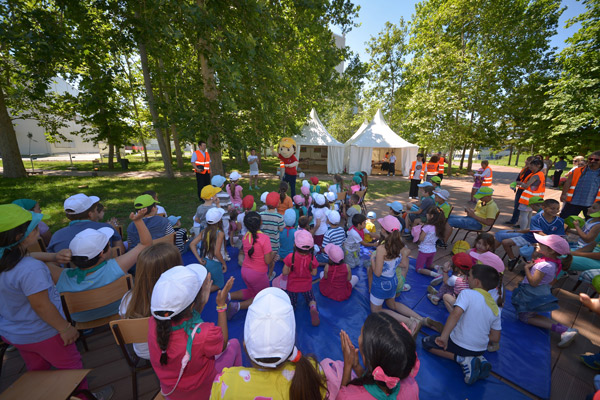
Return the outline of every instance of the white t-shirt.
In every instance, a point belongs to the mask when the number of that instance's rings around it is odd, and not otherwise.
[[[436,253],[436,243],[437,239],[436,233],[435,226],[431,225],[424,225],[421,231],[426,233],[424,240],[419,244],[418,249],[419,247],[419,252],[424,253]]]
[[[150,356],[149,352],[148,343],[133,343],[133,348],[137,356],[144,359],[150,360]],[[125,316],[129,303],[131,299],[131,291],[128,291],[123,297],[120,304],[119,309],[119,314],[121,318],[125,318]]]
[[[349,252],[354,252],[360,250],[360,244],[363,240],[358,232],[354,229],[350,229],[347,233],[347,236],[343,244],[344,249]]]
[[[395,163],[397,158],[395,157],[397,156],[393,155],[390,157],[390,163]]]
[[[259,170],[258,166],[258,162],[253,162],[251,161],[258,160],[258,156],[249,155],[247,158],[248,162],[250,166],[249,170],[251,174],[254,173],[258,174]]]
[[[323,235],[327,232],[328,228],[327,223],[327,213],[328,209],[324,207],[322,208],[315,208],[314,206],[312,210],[315,226],[318,220],[322,221],[319,227],[315,232],[314,235]]]
[[[242,212],[244,213],[240,213],[237,217],[237,219],[236,221],[241,224],[241,233],[242,237],[247,233],[247,229],[244,224],[243,221],[243,220],[245,216],[245,212]]]
[[[489,340],[490,329],[501,330],[501,317],[499,312],[497,317],[493,313],[491,309],[487,304],[482,294],[472,289],[466,289],[461,291],[455,303],[454,307],[460,307],[464,311],[456,326],[451,333],[450,337],[454,343],[463,348],[473,351],[486,351]]]

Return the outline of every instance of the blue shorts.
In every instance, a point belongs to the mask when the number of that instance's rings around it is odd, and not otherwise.
[[[474,357],[482,355],[484,351],[479,352],[466,349],[454,343],[451,338],[448,338],[448,342],[447,347],[445,351],[455,354],[455,356],[470,357]],[[435,349],[444,350],[435,343],[435,339],[441,335],[431,335],[423,338],[422,341],[423,348],[427,350]]]
[[[396,297],[396,290],[398,286],[398,279],[396,275],[392,277],[382,277],[373,276],[373,279],[371,289],[371,297],[380,300],[385,300]],[[378,302],[374,302],[375,305],[381,305],[383,302],[380,304],[375,304]]]
[[[205,268],[206,266],[207,271],[211,273],[211,279],[213,280],[213,284],[217,286],[222,289],[224,286],[224,275],[222,271],[222,264],[216,260],[206,259],[206,263]]]
[[[450,216],[447,221],[450,226],[454,228],[473,230],[481,230],[483,225],[472,217],[466,217]]]
[[[498,242],[502,242],[504,239],[513,238],[519,236],[523,236],[524,234],[512,231],[513,230],[499,230],[495,235],[495,237]]]

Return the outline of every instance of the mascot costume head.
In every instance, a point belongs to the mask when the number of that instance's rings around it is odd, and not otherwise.
[[[289,158],[296,153],[296,143],[294,139],[287,137],[283,137],[280,141],[278,148],[278,154],[282,156],[284,158]]]

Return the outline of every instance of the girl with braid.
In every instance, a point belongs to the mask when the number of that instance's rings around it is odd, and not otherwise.
[[[260,214],[253,211],[248,211],[244,218],[243,223],[247,230],[242,240],[242,246],[245,256],[241,269],[241,275],[247,288],[230,294],[230,300],[242,300],[230,302],[227,311],[227,318],[230,319],[241,309],[247,309],[252,303],[253,299],[261,290],[270,286],[270,282],[267,274],[269,264],[273,261],[275,254],[272,250],[270,238],[265,234],[259,231],[262,222]]]
[[[148,328],[148,342],[151,364],[160,382],[162,396],[169,400],[188,399],[209,399],[211,386],[215,376],[225,368],[242,365],[241,348],[239,342],[235,339],[228,341],[228,328],[226,314],[228,293],[235,280],[232,276],[216,296],[218,319],[217,325],[202,320],[201,313],[209,298],[212,281],[211,275],[204,266],[196,263],[186,266],[176,266],[162,273],[152,291],[150,308],[152,316],[149,320]]]

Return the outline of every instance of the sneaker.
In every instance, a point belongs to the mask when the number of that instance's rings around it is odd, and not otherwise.
[[[92,393],[97,400],[109,400],[113,397],[114,393],[114,388],[110,385],[103,388],[96,392],[92,392]]]
[[[234,302],[230,302],[226,311],[227,316],[227,320],[231,320],[237,313],[240,309],[240,303],[236,301]]]
[[[509,259],[508,263],[507,264],[507,268],[511,271],[514,269],[517,264],[519,260],[519,257],[517,257],[513,259]]]
[[[479,377],[481,362],[478,357],[467,356],[469,357],[456,356],[456,361],[461,367],[463,371],[465,383],[470,385],[477,381]]]
[[[438,294],[438,290],[436,289],[432,286],[428,286],[427,288],[427,292],[432,295],[436,295]]]
[[[255,186],[255,189],[257,190],[261,189],[257,186]]]
[[[440,300],[440,298],[436,296],[431,294],[427,294],[427,298],[435,305],[438,305]]]
[[[489,342],[487,347],[487,351],[490,352],[495,352],[499,350],[500,346],[499,342]]]
[[[435,331],[440,333],[443,331],[444,325],[444,324],[431,318],[427,317],[424,321],[424,325]]]
[[[579,356],[580,361],[581,361],[588,367],[594,370],[600,370],[600,353],[596,353],[598,354],[588,355],[583,355]]]
[[[402,288],[402,292],[410,291],[411,289],[411,285],[407,283],[405,283]]]
[[[319,313],[315,306],[314,308],[313,308],[310,309],[311,323],[313,326],[319,326],[320,322]]]
[[[433,273],[430,275],[434,277],[435,278],[431,280],[430,285],[432,286],[436,286],[440,284],[443,280],[443,275],[439,273]]]
[[[511,226],[516,224],[517,222],[517,221],[507,220],[508,221],[504,221],[504,225]]]
[[[441,271],[443,267],[439,265],[434,265],[433,267],[433,271],[438,272],[436,273],[441,273]]]
[[[447,244],[442,239],[438,239],[436,242],[436,246],[438,247],[447,248]]]
[[[570,345],[578,334],[578,330],[573,328],[569,328],[567,331],[561,334],[561,339],[557,346],[560,348],[564,348]]]
[[[480,368],[479,375],[478,379],[485,379],[489,377],[492,367],[491,363],[490,363],[482,356],[478,356],[477,358],[479,359],[480,363]]]

